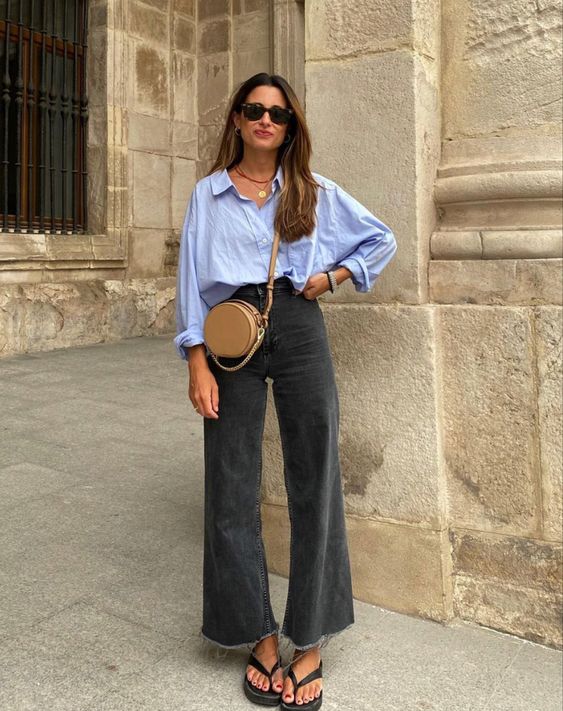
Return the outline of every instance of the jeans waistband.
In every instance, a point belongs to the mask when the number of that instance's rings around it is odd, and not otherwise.
[[[267,281],[256,284],[245,284],[241,286],[236,290],[235,294],[257,295],[261,293],[264,294],[268,293],[266,288],[268,283]],[[279,293],[286,292],[290,293],[294,291],[294,287],[289,277],[283,276],[274,280],[273,284],[274,286],[274,294]]]

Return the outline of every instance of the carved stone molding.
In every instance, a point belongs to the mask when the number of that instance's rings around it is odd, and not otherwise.
[[[508,231],[558,228],[561,224],[562,211],[561,206],[562,189],[561,172],[561,137],[556,135],[528,134],[513,137],[499,136],[484,138],[467,138],[446,142],[443,147],[442,161],[435,184],[435,198],[441,217],[441,230],[503,230]]]
[[[435,232],[432,236],[430,249],[432,259],[547,259],[563,257],[563,234],[560,230],[520,230],[446,231]]]

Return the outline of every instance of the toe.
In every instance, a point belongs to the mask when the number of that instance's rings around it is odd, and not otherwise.
[[[293,686],[290,679],[286,678],[283,688],[283,700],[288,703],[293,703],[294,699]]]
[[[275,691],[280,692],[283,687],[283,674],[281,669],[278,669],[274,674],[272,681],[272,687]]]
[[[253,668],[251,668],[251,670],[249,674],[248,675],[249,680],[252,685],[257,687],[260,677],[261,676],[259,672]]]

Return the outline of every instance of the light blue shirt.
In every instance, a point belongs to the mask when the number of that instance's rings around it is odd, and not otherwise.
[[[230,297],[242,284],[267,282],[274,235],[274,222],[280,190],[283,185],[283,170],[280,164],[273,181],[272,191],[261,208],[250,198],[240,195],[226,169],[200,179],[193,190],[187,207],[181,238],[177,277],[176,310],[177,335],[173,341],[181,358],[186,359],[185,347],[204,343],[203,328],[206,315],[213,306]],[[316,215],[317,224],[311,234],[291,243],[280,240],[273,278],[288,276],[296,290],[302,291],[311,275],[344,266],[352,272],[351,278],[357,292],[369,292],[377,277],[395,254],[397,247],[393,232],[365,207],[333,181],[313,172],[313,178],[327,189],[319,188]]]

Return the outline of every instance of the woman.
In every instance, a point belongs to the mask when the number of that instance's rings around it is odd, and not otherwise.
[[[358,292],[367,292],[397,249],[392,231],[334,182],[310,171],[311,143],[302,108],[292,88],[281,76],[259,73],[242,84],[231,99],[217,159],[207,176],[197,182],[187,209],[181,242],[178,274],[176,347],[180,356],[188,360],[190,401],[204,420],[205,504],[202,638],[224,648],[252,648],[244,678],[245,694],[255,703],[293,708],[319,709],[322,702],[322,669],[320,647],[354,622],[352,591],[338,453],[339,403],[326,329],[318,297],[350,278]],[[285,483],[291,524],[290,573],[287,603],[281,631],[270,604],[267,567],[261,532],[260,510],[261,450],[267,394],[267,377],[271,379],[283,450]],[[274,228],[280,233],[272,306],[264,340],[245,366],[231,373],[218,367],[204,343],[203,324],[210,308],[221,301],[240,297],[263,312]],[[279,657],[278,640],[283,637],[296,647],[286,677]],[[221,358],[222,365],[236,365],[241,359]]]

